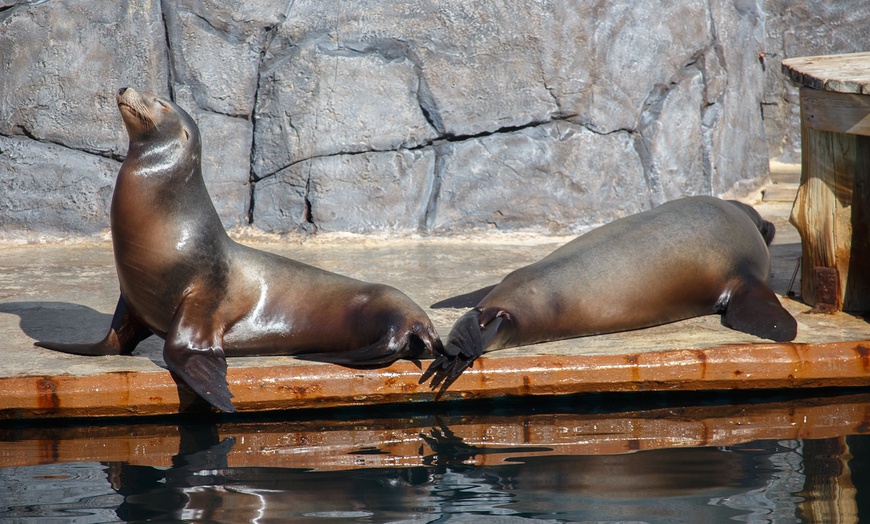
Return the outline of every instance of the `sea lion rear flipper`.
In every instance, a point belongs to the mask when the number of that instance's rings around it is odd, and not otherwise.
[[[93,356],[120,355],[128,355],[132,353],[138,343],[154,334],[132,314],[123,297],[119,297],[110,328],[104,339],[99,342],[89,344],[85,343],[65,343],[38,341],[33,344],[37,346],[66,353]]]
[[[746,279],[733,290],[723,315],[723,323],[727,326],[739,331],[747,333],[778,342],[785,342],[793,340],[797,333],[797,323],[793,316],[782,306],[776,295],[767,284],[756,279]]]
[[[296,355],[299,359],[337,364],[352,367],[378,367],[388,365],[401,358],[411,358],[428,357],[443,351],[443,345],[434,328],[421,322],[414,322],[410,329],[398,338],[394,335],[385,335],[371,345],[353,350],[337,352],[300,354]]]
[[[390,337],[385,336],[369,346],[353,350],[340,352],[299,354],[295,355],[298,359],[320,362],[336,364],[352,367],[377,367],[387,365],[398,359],[397,351],[392,346]]]
[[[446,308],[471,308],[478,305],[486,295],[497,286],[494,284],[465,294],[459,295],[442,300],[431,305],[430,307],[435,309]]]
[[[202,398],[220,410],[231,413],[236,411],[231,401],[232,395],[228,388],[226,358],[222,347],[210,338],[214,336],[214,332],[207,331],[202,326],[208,323],[190,323],[185,318],[181,308],[167,335],[164,347],[163,356],[169,370],[191,388]]]

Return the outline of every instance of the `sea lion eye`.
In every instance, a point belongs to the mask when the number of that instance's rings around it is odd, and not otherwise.
[[[168,106],[162,101],[158,99],[155,99],[155,100],[160,106],[164,108],[168,108]]]
[[[185,129],[183,131],[185,139],[188,140],[189,140],[190,136],[188,131],[189,130]]]

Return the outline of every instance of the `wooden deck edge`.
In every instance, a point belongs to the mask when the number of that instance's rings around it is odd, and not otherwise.
[[[610,455],[676,447],[730,446],[761,439],[818,439],[870,433],[870,392],[840,396],[726,406],[673,407],[634,412],[600,413],[530,413],[519,415],[425,416],[409,418],[379,419],[364,422],[335,420],[222,423],[215,425],[215,436],[233,440],[227,450],[227,464],[231,467],[276,467],[339,470],[367,468],[425,466],[445,450],[438,446],[439,437],[449,442],[448,450],[464,449],[467,453],[460,458],[464,464],[497,465],[523,457],[546,455]],[[131,427],[110,424],[105,426],[38,426],[0,431],[0,467],[26,466],[62,462],[105,462],[169,468],[182,447],[180,427],[169,424],[148,424]],[[452,460],[449,452],[437,460]]]
[[[540,355],[495,356],[481,358],[440,395],[427,384],[419,384],[422,371],[414,362],[400,361],[385,369],[357,370],[334,365],[309,363],[284,366],[229,368],[228,380],[238,411],[245,412],[486,398],[601,392],[791,388],[870,385],[870,340],[815,344],[751,344],[718,346],[704,349],[678,350],[622,355]],[[128,417],[161,415],[210,410],[187,387],[177,385],[168,371],[149,372],[117,372],[88,376],[61,375],[0,378],[0,419],[44,419],[74,417]]]

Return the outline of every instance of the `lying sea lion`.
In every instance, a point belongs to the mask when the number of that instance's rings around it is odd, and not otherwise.
[[[121,295],[108,333],[103,341],[92,344],[35,343],[42,347],[74,354],[93,355],[130,354],[139,342],[154,334],[165,339],[163,355],[169,370],[215,407],[228,412],[235,412],[227,382],[225,356],[302,355],[309,359],[361,366],[385,365],[403,357],[419,357],[444,348],[426,313],[405,294],[389,286],[359,281],[235,243],[226,233],[201,178],[201,135],[193,119],[175,103],[157,96],[125,88],[117,93],[117,103],[130,139],[128,154],[119,171],[111,206],[111,232]]]
[[[794,340],[798,325],[766,283],[770,270],[769,246],[776,229],[748,205],[707,196],[695,196],[666,203],[651,210],[617,220],[578,237],[537,262],[508,274],[500,284],[438,302],[431,307],[475,307],[456,322],[441,353],[425,372],[424,379],[439,371],[455,378],[485,352],[535,343],[642,328],[709,314],[722,313],[724,324],[734,329],[778,342]]]

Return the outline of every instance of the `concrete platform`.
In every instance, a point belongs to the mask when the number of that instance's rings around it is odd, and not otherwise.
[[[842,313],[831,315],[814,314],[798,300],[785,296],[801,252],[797,234],[787,223],[791,202],[752,202],[779,230],[771,250],[774,262],[772,285],[799,323],[798,338],[791,344],[774,344],[725,328],[716,315],[638,331],[582,338],[499,351],[480,359],[441,395],[438,401],[523,395],[560,395],[580,392],[776,388],[870,385],[870,325],[864,319]],[[132,357],[77,357],[34,347],[33,340],[94,341],[105,335],[118,294],[110,242],[57,244],[0,244],[0,419],[23,419],[160,415],[209,409],[185,387],[177,385],[161,361],[161,340],[156,337],[144,341]],[[322,235],[311,239],[240,238],[250,245],[354,277],[393,284],[423,306],[449,296],[495,283],[511,270],[539,259],[572,237],[496,233],[458,238],[377,238]],[[361,370],[302,361],[289,357],[231,358],[228,379],[237,409],[242,412],[409,402],[436,402],[437,391],[418,381],[427,362],[400,361],[385,369]],[[443,337],[463,310],[428,310]]]

